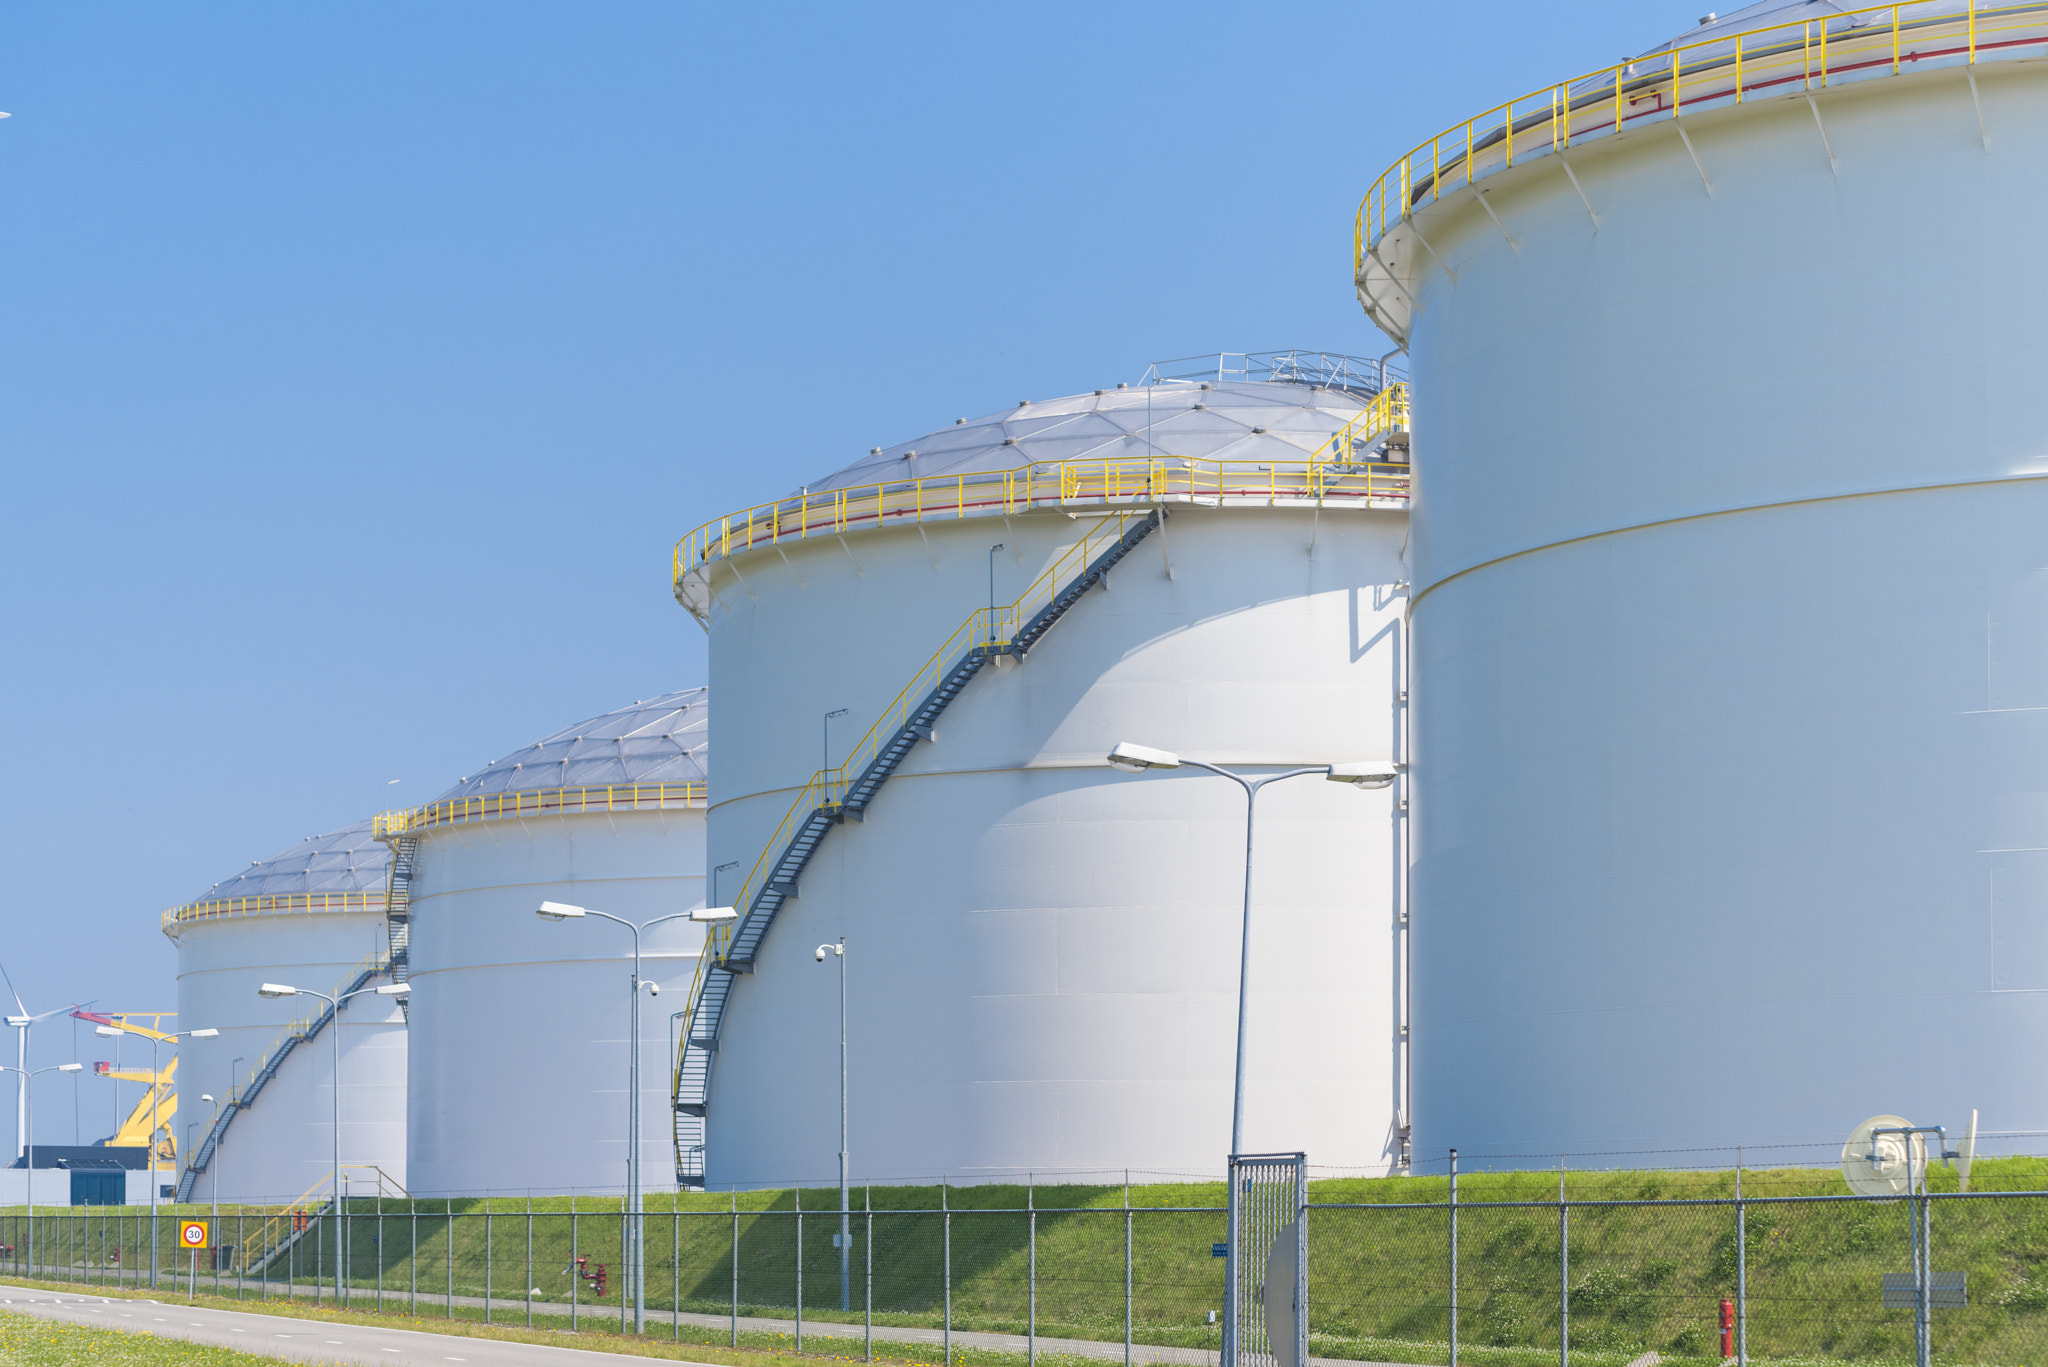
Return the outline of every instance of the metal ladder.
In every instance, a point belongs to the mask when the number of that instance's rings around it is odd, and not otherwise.
[[[676,1124],[677,1181],[684,1185],[701,1185],[703,1133],[711,1072],[719,1046],[724,1014],[736,981],[754,970],[756,955],[784,902],[795,896],[805,868],[834,825],[849,818],[862,822],[876,794],[919,742],[932,740],[937,719],[978,673],[1002,655],[1021,658],[1162,521],[1163,511],[1155,507],[1143,516],[1112,514],[1067,555],[1095,553],[1062,582],[1063,558],[1009,610],[978,610],[934,659],[940,661],[962,636],[973,642],[949,661],[923,695],[913,697],[927,666],[898,699],[903,713],[892,729],[883,729],[894,707],[878,723],[872,757],[847,780],[846,769],[820,771],[804,789],[771,844],[740,894],[745,910],[718,953],[715,939],[708,939],[693,987],[672,1093]],[[1007,637],[998,636],[998,624],[1017,623]],[[1041,589],[1045,602],[1031,611]]]
[[[335,1007],[323,1002],[318,1015],[288,1027],[272,1046],[255,1071],[247,1087],[224,1104],[209,1127],[206,1136],[178,1180],[174,1200],[180,1204],[188,1201],[198,1176],[206,1170],[236,1115],[249,1108],[299,1044],[315,1037],[334,1020]],[[346,985],[333,995],[339,997],[366,987],[375,978],[391,971],[388,953],[365,962]]]

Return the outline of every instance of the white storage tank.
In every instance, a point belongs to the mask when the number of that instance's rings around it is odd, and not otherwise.
[[[1370,313],[1411,348],[1416,386],[1416,1117],[1419,1155],[1653,1150],[1713,1144],[1834,1141],[1875,1111],[1956,1127],[1973,1107],[1997,1131],[2048,1129],[2036,1044],[2048,1027],[2048,453],[2037,394],[2048,347],[2048,257],[2039,244],[2048,193],[2048,12],[2009,9],[1989,28],[1948,2],[1845,15],[1821,5],[1753,6],[1633,63],[1552,89],[1427,142],[1375,188],[1362,217],[1359,286]]]
[[[1217,1173],[1228,1151],[1240,938],[1244,796],[1234,783],[1189,767],[1133,777],[1105,764],[1123,740],[1254,771],[1399,756],[1406,412],[1369,362],[1286,354],[1189,378],[1027,403],[878,452],[785,500],[721,520],[679,547],[677,595],[708,626],[721,768],[710,818],[710,859],[748,878],[720,894],[747,914],[719,969],[707,966],[678,1094],[685,1113],[708,1111],[710,1187],[832,1180],[838,1168],[839,1053],[837,960],[814,957],[820,943],[847,940],[852,1176],[859,1182],[1079,1170]],[[1307,1149],[1313,1162],[1384,1172],[1400,1160],[1398,1035],[1400,842],[1394,790],[1363,791],[1308,776],[1261,797],[1250,1013],[1249,1149]],[[1010,643],[1113,544],[1126,552],[1028,651],[991,655],[878,791],[862,793],[858,777],[953,663],[988,639],[985,607],[1026,602],[993,633]],[[777,855],[823,801],[836,817],[796,882],[777,891]]]
[[[412,1060],[408,1168],[416,1195],[622,1190],[628,1150],[629,996],[633,935],[596,917],[555,924],[535,916],[542,900],[581,905],[638,923],[703,906],[705,785],[708,768],[708,690],[697,688],[652,698],[564,728],[487,766],[402,822],[411,847],[409,975]],[[686,920],[654,928],[644,938],[642,976],[660,985],[662,996],[642,998],[643,1183],[651,1189],[672,1184],[674,1139],[669,1103],[669,1013],[682,1006],[704,929]]]
[[[270,981],[338,996],[352,986],[387,983],[385,907],[390,857],[366,821],[304,841],[215,885],[199,897],[163,914],[164,931],[178,947],[178,1030],[218,1029],[217,1037],[184,1040],[179,1065],[179,1187],[198,1201],[287,1202],[316,1191],[324,1201],[333,1164],[334,1042],[324,1030],[285,1050],[292,1023],[319,1016],[325,1004],[313,996],[262,999],[257,988]],[[406,1031],[397,1001],[371,992],[351,1000],[340,1014],[341,1156],[351,1188],[373,1189],[381,1171],[387,1193],[405,1182]]]

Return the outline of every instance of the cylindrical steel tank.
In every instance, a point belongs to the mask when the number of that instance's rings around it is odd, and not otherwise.
[[[754,915],[779,827],[820,765],[839,766],[921,669],[972,644],[952,635],[977,608],[1015,602],[1051,570],[1057,588],[1088,562],[1070,553],[1109,519],[1168,515],[1020,659],[1001,655],[970,681],[857,820],[834,823],[715,1021],[693,1021],[693,1038],[717,1031],[707,1089],[710,1187],[832,1179],[839,1145],[839,979],[818,945],[846,937],[852,1172],[857,1181],[1082,1170],[1216,1173],[1229,1146],[1246,800],[1236,784],[1190,767],[1134,777],[1106,766],[1108,749],[1125,740],[1255,772],[1399,754],[1406,476],[1386,421],[1358,424],[1378,384],[1367,370],[1292,370],[1157,383],[1031,403],[881,451],[778,505],[725,520],[681,548],[678,593],[708,623],[721,769],[710,817],[710,860],[752,870],[739,910]],[[1251,971],[1247,1147],[1307,1150],[1315,1163],[1384,1171],[1398,1160],[1399,845],[1394,793],[1338,786],[1312,774],[1261,796]]]
[[[565,728],[503,758],[406,817],[406,838],[416,841],[410,889],[411,1079],[408,1168],[414,1193],[433,1195],[623,1189],[627,1179],[631,930],[597,918],[547,923],[534,914],[542,900],[585,906],[637,924],[703,906],[708,692],[700,688],[655,697]],[[704,928],[682,919],[645,932],[641,975],[663,990],[657,998],[642,994],[643,1181],[649,1188],[673,1186],[675,1140],[669,1094],[669,1014],[682,1005]]]
[[[2048,1031],[2048,825],[2041,820],[2048,740],[2048,453],[2036,393],[2048,345],[2048,258],[2038,239],[2048,200],[2048,71],[2037,60],[2048,11],[2022,6],[1981,32],[1957,3],[1840,16],[1824,5],[1741,11],[1648,56],[1434,139],[1377,189],[1363,218],[1360,289],[1374,317],[1409,341],[1417,390],[1414,633],[1416,638],[1415,1062],[1418,1154],[1605,1152],[1834,1139],[1876,1111],[1958,1126],[1972,1107],[1996,1130],[2048,1127],[2048,1098],[2030,1045]]]
[[[273,1076],[259,1078],[269,1060],[279,1055],[293,1024],[320,1013],[324,1004],[310,995],[265,1000],[257,988],[271,981],[337,996],[365,974],[376,984],[386,950],[385,902],[390,858],[366,821],[300,843],[211,887],[203,895],[164,914],[164,929],[178,947],[178,1031],[215,1029],[219,1036],[185,1040],[180,1047],[176,1138],[182,1165],[190,1166],[225,1104],[245,1097],[248,1106],[233,1115],[191,1189],[191,1200],[282,1203],[324,1186],[333,1165],[334,1040],[325,1029],[285,1052]],[[374,1189],[380,1170],[388,1192],[405,1182],[406,1031],[400,1008],[392,998],[370,993],[353,999],[340,1014],[341,1156],[351,1188]]]

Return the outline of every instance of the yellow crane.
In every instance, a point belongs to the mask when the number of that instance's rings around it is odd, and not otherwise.
[[[95,1074],[109,1079],[146,1083],[145,1093],[107,1143],[108,1147],[147,1147],[153,1145],[153,1166],[176,1169],[177,1153],[173,1120],[177,1110],[175,1087],[178,1059],[175,1054],[161,1072],[117,1068],[106,1062],[95,1063]],[[159,1028],[174,1012],[125,1012],[99,1013],[78,1009],[71,1013],[79,1019],[110,1026],[175,1047],[178,1037]]]

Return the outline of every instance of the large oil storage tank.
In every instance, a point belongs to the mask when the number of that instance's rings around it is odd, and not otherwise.
[[[492,763],[422,808],[383,821],[407,881],[411,1040],[409,1171],[415,1193],[436,1195],[622,1189],[627,1181],[630,987],[634,938],[626,928],[593,918],[556,924],[535,916],[542,900],[589,907],[637,923],[703,906],[709,691],[697,688],[655,697],[566,727]],[[684,1001],[704,929],[686,920],[651,929],[644,937],[642,972],[664,995],[642,998],[643,1183],[662,1187],[673,1178],[668,1014]],[[681,1146],[696,1147],[698,1126],[690,1120]]]
[[[839,1162],[838,962],[816,948],[846,938],[852,1173],[856,1181],[1088,1170],[1216,1173],[1229,1146],[1246,800],[1235,784],[1188,767],[1132,777],[1106,765],[1121,740],[1260,772],[1335,761],[1395,760],[1401,737],[1405,396],[1366,363],[1289,353],[1219,364],[1199,376],[1031,402],[873,453],[789,498],[720,520],[678,547],[677,595],[708,627],[720,768],[710,816],[710,860],[742,876],[720,894],[743,914],[703,971],[677,1081],[680,1110],[708,1116],[708,1168],[687,1174],[716,1187],[832,1178]],[[1252,971],[1247,1147],[1308,1150],[1314,1162],[1383,1172],[1400,1160],[1400,838],[1394,791],[1360,791],[1311,777],[1272,787],[1261,799]]]
[[[180,1048],[178,1196],[200,1201],[286,1202],[327,1187],[334,1160],[334,1025],[306,1034],[303,1023],[319,1021],[326,1005],[314,996],[262,999],[258,987],[272,981],[332,995],[389,981],[385,910],[390,857],[367,821],[305,840],[234,875],[163,915],[163,929],[178,947],[178,1029],[219,1031],[217,1036],[184,1040]],[[405,1183],[406,1032],[398,1002],[373,992],[352,999],[339,1015],[341,1155],[351,1189],[392,1191]]]
[[[2048,205],[2048,11],[1939,2],[1845,15],[1832,4],[1752,6],[1632,62],[1542,91],[1424,143],[1374,187],[1360,216],[1358,285],[1369,312],[1410,349],[1416,388],[1416,1122],[1420,1154],[1642,1150],[1684,1141],[1827,1140],[1878,1110],[1958,1126],[1972,1107],[1996,1130],[2048,1127],[2037,1042],[2048,1028],[2048,450],[2037,399],[2048,348],[2048,262],[2038,226]]]

